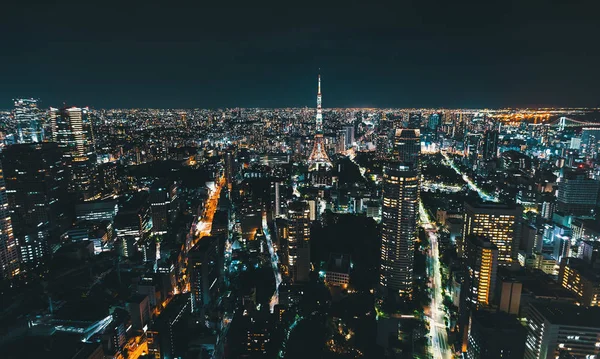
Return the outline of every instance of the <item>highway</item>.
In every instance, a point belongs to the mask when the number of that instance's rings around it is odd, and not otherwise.
[[[429,277],[432,279],[430,285],[432,289],[430,293],[431,300],[430,311],[430,333],[432,354],[434,359],[452,359],[452,351],[448,344],[447,332],[444,317],[441,277],[439,259],[438,235],[436,226],[431,221],[421,202],[419,206],[420,224],[426,232],[430,241],[430,249],[427,260],[428,264],[427,268]]]

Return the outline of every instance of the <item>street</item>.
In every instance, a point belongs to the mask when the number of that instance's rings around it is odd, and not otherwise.
[[[444,316],[443,303],[439,256],[438,237],[437,228],[431,222],[421,202],[419,208],[421,226],[423,227],[429,237],[431,248],[428,253],[427,262],[428,277],[432,278],[430,295],[431,299],[430,329],[431,345],[434,359],[452,359],[452,351],[448,344],[448,340]]]

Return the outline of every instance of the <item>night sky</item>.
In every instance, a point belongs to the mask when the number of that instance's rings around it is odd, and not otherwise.
[[[20,96],[41,98],[44,107],[63,104],[100,107],[260,107],[315,106],[317,72],[321,67],[324,107],[455,107],[600,106],[600,34],[599,5],[595,2],[562,1],[563,5],[548,5],[549,1],[417,1],[413,5],[398,0],[385,5],[369,5],[365,2],[327,2],[289,1],[267,2],[196,1],[193,5],[183,5],[178,1],[165,1],[160,5],[144,2],[136,4],[124,0],[117,6],[108,6],[106,2],[84,1],[34,4],[30,1],[3,2],[0,12],[0,108],[11,108],[11,99]]]

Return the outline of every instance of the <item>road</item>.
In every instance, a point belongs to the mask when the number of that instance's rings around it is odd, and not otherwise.
[[[450,158],[445,151],[441,151],[441,153],[445,159],[444,163],[453,169],[458,175],[462,176],[462,178],[467,184],[469,188],[477,192],[482,199],[486,201],[498,202],[499,201],[497,197],[486,193],[478,186],[465,174],[455,165],[453,159]]]
[[[427,257],[428,264],[427,268],[429,277],[432,278],[430,297],[431,297],[430,328],[431,345],[434,359],[452,359],[452,351],[448,344],[447,332],[444,318],[441,275],[440,271],[439,256],[438,235],[436,226],[432,223],[421,202],[419,205],[420,223],[423,228],[426,232],[429,238],[431,248]]]
[[[220,196],[221,190],[225,184],[225,177],[221,176],[218,182],[217,182],[215,190],[211,191],[202,218],[199,218],[196,227],[196,231],[195,233],[196,237],[193,242],[192,247],[203,237],[210,236],[214,214],[215,214]]]
[[[270,302],[270,309],[272,314],[274,311],[274,306],[278,304],[279,300],[279,294],[278,290],[280,285],[282,281],[282,277],[279,268],[279,261],[278,256],[274,248],[268,225],[267,220],[266,212],[263,212],[262,221],[262,227],[266,240],[270,256],[271,264],[273,271],[275,279],[275,290]]]

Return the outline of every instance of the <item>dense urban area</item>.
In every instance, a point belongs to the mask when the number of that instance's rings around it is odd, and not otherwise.
[[[321,78],[315,79],[316,108],[141,109],[100,109],[44,103],[43,99],[15,98],[13,108],[0,112],[0,263],[1,269],[0,356],[4,358],[128,359],[143,358],[462,358],[477,359],[600,358],[600,124],[597,109],[538,108],[534,109],[386,109],[322,107]]]

